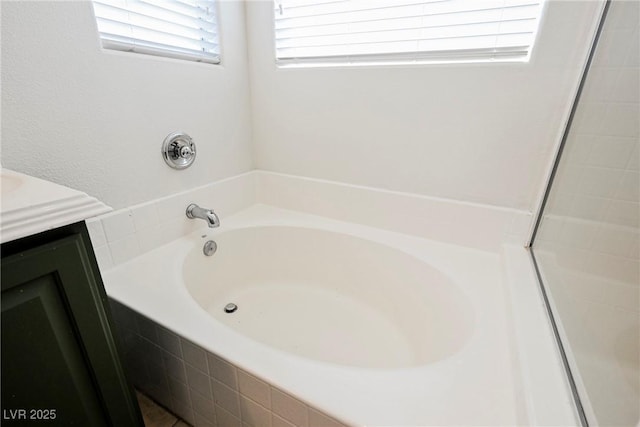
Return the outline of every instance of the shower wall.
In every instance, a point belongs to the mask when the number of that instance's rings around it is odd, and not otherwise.
[[[638,1],[612,1],[575,114],[534,245],[534,252],[558,322],[570,365],[589,421],[596,425],[636,425],[640,418],[639,354],[640,326],[640,210],[639,133],[640,121],[639,98],[640,10]]]

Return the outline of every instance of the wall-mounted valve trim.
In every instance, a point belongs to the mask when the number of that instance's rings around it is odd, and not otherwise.
[[[183,132],[175,132],[168,135],[163,142],[162,147],[162,154],[165,161],[169,166],[175,169],[183,169],[189,167],[194,162],[196,155],[196,146],[190,136]]]

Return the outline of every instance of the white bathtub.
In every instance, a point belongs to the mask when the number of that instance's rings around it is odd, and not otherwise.
[[[109,270],[103,274],[109,296],[277,388],[349,425],[522,425],[524,412],[510,320],[499,254],[480,251],[267,206],[258,205],[223,219],[219,229],[203,229]],[[218,251],[209,258],[202,253],[202,245],[208,240],[217,241]],[[227,303],[235,303],[239,309],[230,314],[222,310]]]
[[[374,241],[323,229],[297,226],[263,225],[235,229],[213,234],[219,250],[210,258],[204,255],[200,244],[196,243],[186,256],[183,269],[184,284],[194,300],[216,320],[255,340],[280,350],[313,360],[362,368],[389,369],[423,366],[450,357],[468,343],[474,327],[474,309],[467,296],[453,280],[426,262],[405,252]],[[237,304],[238,310],[228,314],[224,309],[227,303]]]

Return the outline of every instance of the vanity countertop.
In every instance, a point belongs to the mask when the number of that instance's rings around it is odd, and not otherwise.
[[[0,210],[0,242],[3,243],[30,235],[77,222],[111,211],[110,207],[83,192],[28,175],[2,168],[0,178],[1,197]]]

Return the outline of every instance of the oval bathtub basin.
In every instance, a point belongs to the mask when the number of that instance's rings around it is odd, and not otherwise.
[[[318,229],[288,226],[259,226],[231,230],[213,235],[219,249],[212,257],[204,256],[201,246],[194,247],[185,258],[182,277],[191,296],[212,317],[242,334],[270,346],[307,358],[343,365],[382,369],[403,368],[429,364],[452,355],[464,346],[472,334],[474,326],[474,316],[472,304],[456,284],[440,271],[414,256],[386,245],[345,234]],[[234,303],[238,309],[224,311],[228,303]]]

